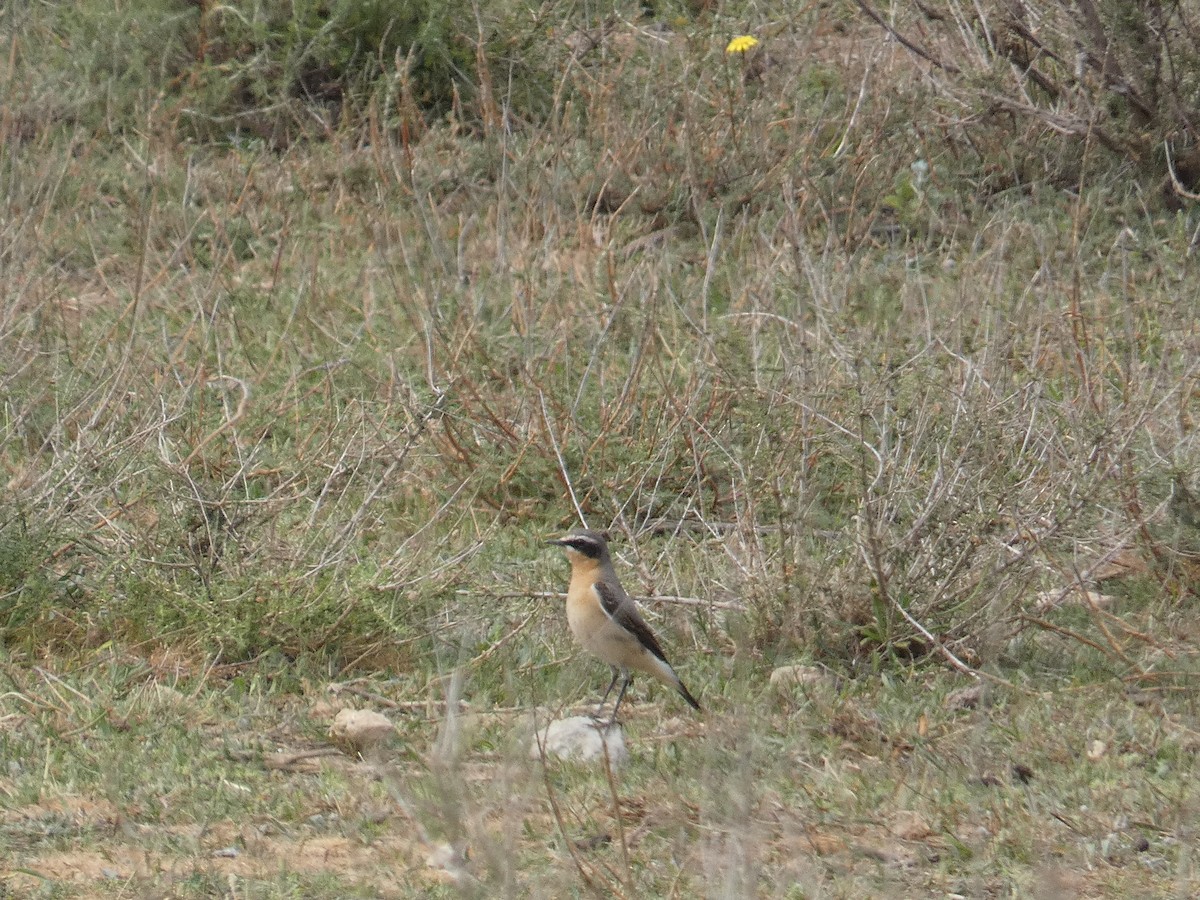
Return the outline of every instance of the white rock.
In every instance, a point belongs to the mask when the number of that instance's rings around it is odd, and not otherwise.
[[[620,725],[598,722],[591,717],[574,716],[552,722],[534,738],[530,751],[530,758],[541,758],[543,747],[546,756],[583,762],[603,761],[606,747],[610,765],[618,767],[628,760],[628,751]]]
[[[787,694],[796,686],[817,686],[830,680],[830,676],[827,671],[817,666],[805,665],[788,665],[779,667],[773,670],[770,676],[770,685],[780,693]]]
[[[466,868],[467,858],[466,849],[442,842],[432,846],[425,860],[426,867],[444,873],[452,883],[462,882],[468,874]]]
[[[1044,613],[1062,606],[1073,605],[1092,606],[1103,609],[1113,606],[1116,600],[1113,596],[1089,590],[1081,592],[1075,588],[1067,591],[1059,590],[1038,592],[1034,599],[1034,610],[1039,613]]]
[[[338,743],[360,753],[379,744],[394,734],[394,727],[390,720],[377,712],[366,710],[343,709],[336,715],[329,731],[331,738]]]

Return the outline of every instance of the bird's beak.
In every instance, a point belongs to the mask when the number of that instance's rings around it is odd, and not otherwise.
[[[555,538],[557,539],[547,539],[542,542],[546,545],[553,545],[560,546],[564,545],[564,540]]]

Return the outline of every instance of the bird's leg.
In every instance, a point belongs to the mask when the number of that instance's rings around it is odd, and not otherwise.
[[[632,681],[632,672],[626,671],[624,680],[616,701],[611,719],[610,720],[610,725],[616,723],[618,711],[625,694]]]
[[[597,708],[596,717],[598,718],[608,697],[616,684],[621,672],[617,666],[611,666],[612,672],[612,679],[602,698],[600,703]]]

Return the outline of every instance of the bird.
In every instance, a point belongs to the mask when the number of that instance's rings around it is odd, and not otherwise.
[[[624,679],[614,707],[610,723],[615,723],[621,703],[636,671],[645,673],[676,690],[691,707],[700,712],[700,705],[671,666],[659,642],[642,616],[635,602],[622,587],[613,566],[605,534],[590,530],[575,530],[560,538],[545,540],[546,544],[564,548],[572,567],[566,605],[569,626],[580,644],[611,667],[613,676],[597,710],[597,717],[620,677]]]

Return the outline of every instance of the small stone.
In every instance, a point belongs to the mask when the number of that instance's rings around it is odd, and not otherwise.
[[[788,665],[775,668],[770,675],[769,683],[780,694],[789,695],[796,686],[817,686],[830,681],[830,676],[827,671],[818,666],[804,665]]]
[[[343,709],[335,717],[329,731],[330,737],[341,746],[354,752],[362,753],[377,746],[394,735],[395,729],[391,721],[381,714],[368,710]]]
[[[981,682],[953,690],[944,698],[943,703],[944,708],[950,711],[973,709],[979,706],[985,695],[985,685]]]
[[[1090,760],[1095,761],[1099,760],[1105,755],[1107,748],[1105,742],[1097,739],[1090,742],[1087,752],[1087,756]]]
[[[467,874],[466,866],[467,856],[465,848],[459,848],[448,843],[442,842],[433,846],[427,856],[425,862],[426,867],[444,875],[452,883],[460,883]]]
[[[1110,607],[1115,604],[1115,597],[1090,590],[1081,591],[1073,588],[1068,590],[1043,591],[1035,595],[1034,606],[1035,611],[1039,613],[1045,613],[1062,606],[1077,605],[1102,609]]]
[[[615,723],[608,724],[600,723],[591,717],[574,716],[552,722],[539,734],[535,736],[530,749],[530,758],[541,759],[543,749],[546,756],[553,756],[560,759],[584,762],[603,761],[606,751],[611,766],[617,767],[628,761],[628,752],[620,725]]]

